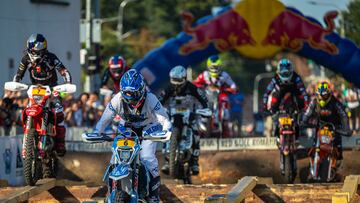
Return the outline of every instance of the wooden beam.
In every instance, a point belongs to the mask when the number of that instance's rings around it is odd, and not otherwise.
[[[358,185],[360,180],[360,176],[358,175],[350,175],[345,178],[345,179],[341,192],[335,193],[332,197],[332,203],[348,203],[352,202],[354,197],[357,192]]]
[[[1,199],[0,198],[0,202],[5,203],[14,203],[27,201],[30,198],[34,196],[50,189],[56,186],[56,180],[54,179],[42,179],[37,182],[35,186],[26,186],[22,189],[13,193],[10,194]]]
[[[239,203],[243,201],[248,193],[251,192],[256,185],[257,183],[257,178],[252,176],[246,176],[239,180],[238,182],[227,194],[226,203]]]

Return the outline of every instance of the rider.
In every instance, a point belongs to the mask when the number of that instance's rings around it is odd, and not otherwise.
[[[123,74],[128,70],[129,70],[129,67],[126,66],[126,62],[124,58],[122,56],[118,55],[111,56],[108,62],[108,67],[105,71],[102,78],[101,87],[103,87],[107,88],[107,84],[110,77],[113,81],[113,85],[114,93],[118,93],[120,89],[120,80]]]
[[[227,72],[223,71],[221,71],[222,67],[222,60],[216,55],[211,55],[207,60],[207,70],[203,71],[193,82],[197,87],[201,88],[205,88],[208,86],[214,86],[218,88],[220,88],[220,92],[222,93],[226,92],[231,93],[236,93],[236,89],[237,89],[236,85]],[[219,103],[223,103],[227,104],[225,106],[223,120],[225,121],[229,121],[230,117],[229,109],[228,96],[225,94],[220,94],[219,99]],[[230,130],[225,128],[224,130],[227,132],[226,130]],[[226,126],[228,125],[223,125]]]
[[[284,58],[279,61],[277,67],[276,75],[272,78],[266,89],[266,91],[263,97],[263,111],[271,113],[269,114],[274,115],[278,109],[278,106],[269,106],[269,98],[270,96],[272,105],[274,101],[281,101],[287,93],[292,93],[296,101],[298,110],[302,110],[307,108],[309,102],[309,98],[306,92],[305,86],[302,80],[299,75],[295,72],[292,64],[289,60]],[[277,116],[273,116],[273,133],[277,138],[279,137],[278,120]],[[296,128],[296,137],[298,137],[298,128]],[[279,103],[274,102],[278,105]]]
[[[57,85],[57,76],[56,71],[61,75],[65,83],[71,83],[71,76],[69,72],[55,54],[52,53],[47,50],[47,41],[42,34],[32,34],[27,41],[27,48],[25,54],[22,58],[18,69],[13,81],[18,82],[22,80],[27,68],[29,70],[31,82],[32,84],[36,84],[47,85],[53,87]],[[66,130],[64,126],[64,118],[63,107],[62,107],[58,92],[53,92],[53,102],[56,115],[57,119],[56,135],[55,144],[55,148],[59,156],[64,156],[66,151],[65,144],[65,134]]]
[[[95,132],[103,133],[105,128],[109,125],[116,114],[120,115],[122,122],[126,126],[130,126],[140,137],[142,134],[142,130],[149,125],[158,124],[162,126],[163,131],[166,131],[167,139],[163,141],[167,141],[170,139],[172,126],[165,109],[163,107],[155,95],[147,91],[144,79],[142,75],[134,69],[129,69],[123,76],[120,81],[120,92],[114,96],[107,106],[102,116],[95,127]],[[142,149],[140,153],[141,161],[150,172],[149,195],[149,202],[159,202],[160,178],[158,168],[158,161],[155,155],[156,149],[156,143],[149,140],[143,140],[141,146]]]
[[[201,104],[202,108],[208,108],[206,96],[202,90],[198,88],[190,82],[186,80],[187,76],[186,70],[183,66],[179,65],[171,69],[169,74],[170,78],[170,86],[166,90],[162,92],[160,98],[159,97],[160,102],[164,105],[167,101],[172,99],[172,98],[180,96],[184,97],[188,97],[190,98],[180,105],[184,105],[188,108],[193,106],[194,97]],[[194,133],[193,153],[191,160],[191,165],[192,173],[196,176],[199,172],[199,166],[198,162],[200,151],[200,136],[196,129],[197,129],[196,124],[194,119],[192,122]],[[169,164],[167,160],[161,170],[167,175],[169,171]]]
[[[340,101],[335,98],[330,87],[330,83],[326,81],[323,81],[318,83],[316,90],[316,98],[313,98],[310,103],[303,116],[301,125],[308,123],[309,119],[315,117],[322,121],[334,124],[336,128],[343,131],[345,135],[350,136],[352,133],[349,126],[349,122],[347,114],[344,107]],[[339,153],[338,160],[338,166],[340,165],[343,158],[342,149],[342,142],[341,135],[336,133],[333,144],[337,148]]]

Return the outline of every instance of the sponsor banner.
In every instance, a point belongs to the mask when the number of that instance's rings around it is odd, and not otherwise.
[[[3,136],[5,137],[0,137],[0,179],[4,179],[8,181],[9,185],[16,186],[23,185],[24,183],[23,166],[23,160],[21,155],[22,147],[22,136]]]
[[[252,149],[258,149],[262,150],[269,149],[277,149],[276,143],[276,139],[272,137],[273,138],[261,137],[257,137],[253,138],[235,138],[213,139],[201,139],[200,142],[201,150],[206,151],[222,150],[221,151],[227,150],[231,150]]]
[[[67,141],[66,144],[67,151],[80,152],[111,152],[111,147],[112,143],[111,142],[97,143],[91,143],[80,141]]]

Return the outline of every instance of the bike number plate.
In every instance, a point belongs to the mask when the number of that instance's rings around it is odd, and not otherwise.
[[[44,96],[46,93],[46,88],[38,87],[36,87],[32,89],[32,95],[40,96]]]
[[[291,125],[292,123],[292,119],[287,117],[283,117],[285,118],[279,118],[280,125]]]
[[[135,146],[135,141],[131,140],[118,140],[117,143],[117,147],[131,147],[131,148]]]
[[[332,136],[332,134],[330,130],[326,128],[325,129],[321,129],[320,131],[320,135],[325,136],[333,137]]]
[[[187,111],[187,109],[185,108],[176,108],[176,113],[182,113]]]

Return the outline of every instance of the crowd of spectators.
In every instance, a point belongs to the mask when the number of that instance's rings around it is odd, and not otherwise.
[[[91,93],[82,93],[80,96],[76,97],[70,94],[66,95],[62,94],[61,96],[64,109],[65,117],[65,125],[68,127],[93,127],[98,119],[99,120],[107,104],[111,100],[111,96],[102,96],[101,101],[97,92]],[[29,100],[25,92],[23,93],[6,91],[3,98],[0,101],[0,124],[4,129],[7,135],[12,126],[21,126],[22,122],[21,117],[23,109],[28,105]]]

